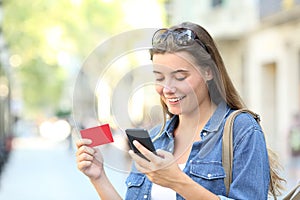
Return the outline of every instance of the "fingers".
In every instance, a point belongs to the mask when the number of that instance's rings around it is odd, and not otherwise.
[[[149,161],[141,157],[132,150],[129,150],[129,154],[134,161],[135,161],[135,165],[138,171],[140,171],[142,173],[146,173],[150,171],[154,171],[150,168],[152,168],[152,166]]]
[[[135,162],[135,165],[138,170],[143,173],[147,174],[151,172],[164,169],[164,170],[168,169],[172,166],[176,166],[177,169],[178,167],[172,153],[162,150],[157,150],[155,155],[154,153],[153,153],[143,146],[137,141],[132,141],[135,146],[148,160],[145,159],[141,157],[133,151],[131,150],[130,149],[129,154]]]
[[[159,148],[156,152],[157,156],[159,156],[159,157],[167,159],[168,158],[173,155],[169,152],[165,151],[164,151],[160,149]]]
[[[160,168],[164,165],[164,161],[163,157],[160,157],[156,155],[152,152],[150,151],[142,145],[137,141],[133,141],[133,143],[136,147],[147,159],[147,160],[141,157],[133,151],[131,150],[130,149],[129,154],[135,162],[136,167],[140,172],[144,173],[148,173],[152,171],[154,171]]]
[[[142,154],[151,162],[153,162],[157,157],[154,153],[150,151],[137,141],[135,140],[134,139],[133,143],[135,146],[141,153]]]
[[[79,155],[85,152],[86,153],[90,154],[94,154],[95,152],[95,150],[93,148],[86,146],[92,143],[92,140],[88,139],[80,139],[76,141],[77,151],[76,155],[78,156]]]
[[[88,139],[80,139],[76,141],[76,145],[78,149],[79,148],[84,145],[88,145],[92,143],[92,140]]]
[[[88,153],[84,150],[83,149],[82,153],[77,153],[77,160],[78,162],[87,161],[92,161],[94,158],[94,154],[90,154],[88,151]]]
[[[78,162],[77,167],[80,171],[84,171],[84,170],[92,165],[92,162],[90,161],[80,161],[82,162]]]
[[[84,153],[88,154],[93,155],[95,154],[95,150],[93,148],[86,146],[81,146],[77,149],[76,156],[78,156]]]
[[[83,146],[79,148],[76,154],[77,166],[78,169],[82,171],[87,168],[91,166],[92,164],[92,162],[94,158],[92,154],[87,153],[88,151],[86,147],[84,146]]]
[[[92,162],[94,158],[94,154],[97,152],[92,148],[85,145],[87,145],[91,143],[91,141],[87,139],[81,139],[83,140],[78,140],[76,143],[77,148],[78,148],[76,153],[76,157],[78,166],[79,169],[83,169],[83,168],[88,166],[91,165]]]

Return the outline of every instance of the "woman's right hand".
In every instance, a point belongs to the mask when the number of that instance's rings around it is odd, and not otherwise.
[[[82,172],[92,180],[95,180],[100,179],[101,175],[104,173],[103,162],[103,158],[101,152],[97,149],[90,147],[86,146],[92,143],[92,141],[88,139],[81,139],[76,142],[77,150],[76,155],[77,165],[78,169]]]

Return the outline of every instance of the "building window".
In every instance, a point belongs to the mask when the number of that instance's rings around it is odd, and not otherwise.
[[[222,5],[224,1],[225,0],[212,0],[211,3],[211,4],[213,8],[222,6]]]

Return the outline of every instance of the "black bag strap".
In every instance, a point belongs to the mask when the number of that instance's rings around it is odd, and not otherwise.
[[[224,178],[225,188],[226,186],[226,191],[227,197],[230,189],[230,185],[232,181],[232,174],[233,146],[232,137],[233,127],[233,123],[236,116],[241,113],[248,113],[252,115],[256,120],[259,124],[260,120],[260,119],[259,115],[247,109],[238,109],[240,110],[233,111],[228,117],[225,124],[223,133],[222,150],[222,164],[225,171],[226,177]]]

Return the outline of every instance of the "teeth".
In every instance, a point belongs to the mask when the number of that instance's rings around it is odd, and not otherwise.
[[[179,97],[177,98],[173,98],[167,99],[171,102],[175,102],[179,101],[183,99],[183,97]]]

